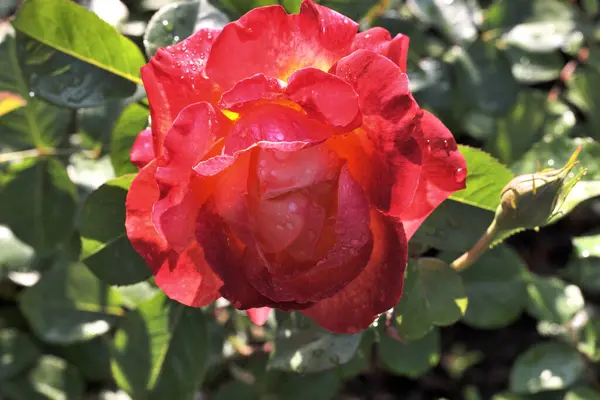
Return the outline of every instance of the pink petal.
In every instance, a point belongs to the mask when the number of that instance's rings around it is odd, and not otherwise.
[[[152,132],[154,139],[154,149],[156,156],[162,155],[162,143],[164,136],[181,110],[190,104],[202,101],[206,101],[215,103],[219,98],[221,91],[217,84],[205,75],[205,63],[211,48],[220,31],[213,29],[203,28],[178,44],[159,50],[146,66],[141,69],[141,74],[148,97],[150,106],[152,125]]]
[[[419,144],[424,155],[423,167],[414,199],[408,209],[401,214],[407,237],[410,238],[430,213],[443,201],[454,192],[465,188],[466,184],[467,166],[464,158],[457,148],[456,142],[451,133],[438,119],[427,111],[423,111],[422,117],[418,119]]]
[[[314,302],[333,295],[358,275],[366,265],[372,249],[372,243],[369,228],[369,204],[358,184],[354,181],[345,167],[340,174],[338,192],[337,216],[335,220],[334,237],[335,242],[323,259],[315,263],[300,264],[296,267],[288,262],[277,264],[277,260],[266,258],[257,248],[258,256],[262,258],[263,262],[249,263],[243,265],[246,276],[249,282],[267,297],[276,301]]]
[[[156,170],[156,160],[152,162],[142,169],[133,181],[127,196],[126,205],[126,225],[127,235],[134,248],[145,260],[154,273],[156,283],[169,297],[186,305],[196,307],[201,307],[209,304],[219,297],[219,290],[222,284],[219,278],[205,262],[202,249],[195,242],[191,244],[182,252],[178,253],[172,250],[153,224],[151,216],[153,206],[159,195],[159,189],[154,177]]]
[[[151,129],[146,129],[141,131],[134,142],[132,149],[130,153],[130,159],[133,165],[141,169],[142,168],[155,158],[153,143],[152,133]]]
[[[266,322],[271,311],[271,307],[263,307],[259,308],[254,308],[246,310],[247,315],[254,324],[259,326],[263,326]]]
[[[415,118],[419,109],[409,90],[407,75],[396,65],[386,58],[367,50],[357,50],[355,53],[339,61],[335,73],[350,82],[358,94],[363,120],[362,132],[328,141],[341,156],[347,155],[350,170],[370,196],[371,200],[380,210],[396,215],[401,214],[412,202],[421,171],[422,157],[421,151],[415,137]]]
[[[313,306],[302,311],[306,315],[313,319],[326,329],[336,333],[351,334],[365,329],[382,313],[395,306],[401,297],[407,260],[407,241],[400,221],[391,217],[387,217],[374,210],[371,214],[371,227],[374,239],[374,245],[373,252],[366,268],[351,282],[343,289],[332,297],[320,301]]]
[[[389,59],[401,68],[402,72],[406,72],[407,61],[409,44],[410,40],[408,36],[402,34],[398,34],[392,39],[390,34],[386,29],[379,27],[375,27],[359,33],[358,33],[354,39],[352,46],[352,52],[361,49],[370,50]]]
[[[160,197],[154,206],[152,216],[154,224],[173,248],[177,251],[182,251],[195,239],[195,221],[197,210],[206,200],[212,192],[211,185],[206,179],[193,174],[192,167],[208,153],[220,138],[226,134],[228,127],[228,121],[208,103],[202,102],[190,105],[182,110],[167,133],[164,140],[165,153],[156,172],[156,179],[160,189]]]
[[[332,10],[318,5],[309,0],[302,3],[299,14],[288,15],[281,6],[260,7],[249,12],[236,21],[225,26],[215,43],[210,53],[206,68],[207,75],[213,79],[226,89],[233,87],[237,82],[259,73],[284,80],[288,78],[294,70],[309,66],[313,66],[326,71],[340,58],[348,54],[359,24]]]
[[[362,121],[359,109],[358,96],[351,85],[336,76],[312,67],[307,67],[296,71],[289,77],[286,93],[289,98],[302,106],[310,116],[324,123],[337,128],[344,132],[352,131],[360,126]]]

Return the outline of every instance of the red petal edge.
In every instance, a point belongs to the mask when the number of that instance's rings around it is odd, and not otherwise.
[[[336,295],[321,301],[301,312],[317,322],[326,329],[336,333],[349,334],[364,330],[376,319],[379,314],[395,306],[401,298],[408,253],[407,243],[402,224],[399,220],[384,215],[376,211],[371,212],[371,227],[374,239],[374,249],[368,264],[361,274]]]

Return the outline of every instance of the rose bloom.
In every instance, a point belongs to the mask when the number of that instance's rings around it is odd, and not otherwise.
[[[141,71],[151,110],[151,129],[142,132],[132,148],[131,159],[141,170],[132,183],[126,202],[126,229],[131,243],[155,273],[155,282],[170,298],[189,306],[202,308],[222,296],[238,309],[247,310],[253,319],[263,324],[268,307],[302,312],[330,331],[350,334],[367,328],[379,314],[392,308],[401,297],[407,258],[407,242],[423,221],[450,194],[465,187],[466,167],[452,134],[435,116],[419,108],[412,96],[405,71],[409,38],[377,28],[358,33],[358,23],[334,11],[305,0],[299,14],[288,15],[281,6],[260,7],[218,30],[204,28],[182,42],[160,50]]]

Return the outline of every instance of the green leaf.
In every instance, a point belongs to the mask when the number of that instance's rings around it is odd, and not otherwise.
[[[520,158],[540,139],[543,134],[543,127],[547,117],[545,106],[546,102],[546,97],[544,93],[534,90],[524,90],[519,93],[518,100],[514,107],[506,116],[496,119],[494,133],[490,139],[485,143],[485,150],[489,152],[503,163],[510,164]]]
[[[28,335],[15,329],[0,329],[0,381],[14,376],[34,364],[40,354],[40,352]]]
[[[510,61],[514,78],[520,83],[525,84],[533,84],[551,81],[558,79],[561,71],[565,64],[565,60],[559,52],[541,53],[531,52],[515,46],[510,46],[506,49],[505,53]]]
[[[66,170],[59,161],[52,158],[39,159],[33,166],[22,170],[12,177],[9,182],[0,189],[0,223],[6,223],[18,238],[39,251],[47,251],[67,239],[72,230],[76,196],[75,188],[68,176]]]
[[[66,363],[64,359],[49,355],[42,356],[38,363],[29,373],[20,375],[10,380],[3,381],[0,387],[0,393],[6,395],[8,399],[21,400],[54,400],[77,399],[83,398],[85,386],[83,381],[77,370]]]
[[[109,353],[109,348],[107,338],[101,336],[85,342],[76,343],[66,346],[57,346],[54,350],[54,354],[59,355],[71,364],[76,367],[85,379],[92,382],[105,381],[112,381]]]
[[[482,13],[479,7],[477,0],[455,0],[450,2],[442,0],[409,0],[407,4],[409,8],[419,19],[440,29],[447,37],[452,42],[471,42],[475,40],[478,34],[477,27],[482,21]]]
[[[257,388],[246,383],[239,381],[228,381],[217,389],[215,393],[211,395],[211,399],[216,400],[230,400],[234,399],[255,400],[260,400],[260,394]]]
[[[149,277],[152,273],[144,261],[133,248],[126,235],[125,226],[125,201],[128,189],[135,175],[130,174],[108,181],[87,198],[81,213],[80,228],[82,239],[82,262],[99,278],[105,282],[117,285],[126,285],[139,282]]]
[[[139,70],[145,63],[144,56],[136,45],[90,11],[68,0],[28,0],[21,9],[13,23],[17,30],[61,52],[138,84],[142,84]]]
[[[583,327],[576,332],[567,332],[570,336],[570,338],[576,342],[577,349],[588,358],[594,362],[600,361],[600,319],[596,316],[592,316]]]
[[[141,131],[145,129],[148,124],[149,113],[148,108],[134,102],[124,110],[113,129],[110,144],[110,155],[112,164],[116,175],[119,176],[129,173],[137,173],[138,169],[130,162],[130,153],[135,140]]]
[[[21,64],[31,91],[45,100],[58,106],[71,108],[90,107],[101,105],[107,100],[125,98],[133,95],[137,88],[136,84],[117,75],[68,55],[38,41],[20,34],[18,39],[19,45]]]
[[[460,144],[459,149],[465,158],[468,172],[466,188],[451,195],[450,199],[466,204],[495,212],[500,200],[500,195],[503,188],[513,177],[512,173],[504,166],[491,156],[480,150]]]
[[[0,91],[7,91],[18,95],[26,101],[26,105],[0,118],[0,126],[2,133],[0,140],[0,149],[5,146],[16,149],[28,149],[32,147],[54,147],[63,141],[66,135],[71,116],[68,110],[59,108],[49,104],[35,97],[35,93],[30,91],[28,84],[19,65],[17,54],[17,46],[14,32],[9,32],[4,38],[0,37],[0,62]]]
[[[350,335],[346,334],[336,334],[323,330],[311,321],[307,321],[296,313],[287,316],[287,320],[279,326],[275,344],[275,351],[268,364],[269,369],[306,373],[323,371],[337,367],[350,361],[356,352],[362,337],[362,333]]]
[[[84,340],[88,340],[106,333],[122,314],[120,294],[94,277],[84,265],[79,263],[73,263],[68,265],[58,264],[48,271],[36,285],[25,290],[20,297],[20,307],[36,335],[48,342],[59,344],[68,344]]]
[[[192,398],[202,381],[206,370],[209,349],[208,336],[208,326],[204,312],[200,309],[188,307],[170,300],[161,292],[160,294],[141,304],[136,311],[130,311],[116,333],[111,347],[111,364],[114,378],[119,386],[131,394],[133,398],[162,399],[177,399]]]
[[[494,213],[486,209],[475,207],[452,200],[448,199],[435,209],[433,213],[429,216],[419,228],[411,240],[420,243],[443,250],[458,251],[465,251],[471,248],[477,241],[490,224],[494,217]]]
[[[547,321],[558,324],[564,324],[571,320],[574,315],[584,307],[584,299],[580,290],[576,285],[566,283],[558,278],[552,277],[541,277],[532,274],[527,284],[528,300],[527,312],[533,317],[541,321]]]
[[[600,71],[593,69],[588,66],[579,66],[570,79],[566,81],[567,89],[567,99],[580,109],[586,117],[586,121],[590,127],[589,132],[595,139],[600,139],[600,118],[598,111],[600,104],[600,94],[593,88],[600,84]]]
[[[154,55],[159,48],[172,45],[188,37],[201,28],[220,28],[229,22],[227,16],[206,0],[194,0],[190,1],[181,1],[166,5],[153,15],[148,24],[144,37],[144,43],[146,54],[150,57]]]
[[[515,252],[507,246],[500,244],[482,255],[480,259],[468,268],[460,273],[464,283],[469,305],[463,320],[466,324],[479,329],[497,329],[510,324],[517,319],[525,308],[527,303],[527,297],[526,286],[523,278],[526,268],[523,262]]]
[[[573,282],[586,290],[595,293],[600,293],[600,234],[594,236],[590,236],[574,238],[573,243],[574,251],[565,271],[565,275]]]
[[[370,362],[374,340],[375,340],[375,330],[369,329],[364,331],[358,348],[354,355],[347,363],[340,365],[336,371],[342,379],[347,380],[355,377],[365,370]]]
[[[123,305],[130,309],[136,309],[141,304],[147,300],[156,296],[161,290],[147,280],[146,281],[142,281],[132,285],[120,286],[115,286],[114,289],[118,291],[123,298]]]
[[[567,18],[541,20],[528,22],[516,25],[509,30],[502,36],[500,40],[509,45],[518,47],[531,52],[546,53],[558,50],[565,46],[571,37],[576,31],[576,21],[567,17]]]
[[[14,271],[19,272],[31,272],[36,270],[31,266],[35,256],[35,250],[15,237],[11,230],[4,226],[0,226],[0,278],[9,277],[10,273]]]
[[[396,326],[401,337],[407,340],[416,340],[422,337],[435,326],[447,326],[459,320],[465,313],[467,306],[467,299],[461,278],[450,266],[441,260],[430,258],[423,258],[409,261],[406,273],[402,298],[395,308],[396,318]]]
[[[600,393],[595,389],[590,386],[580,386],[571,390],[565,395],[564,400],[600,400]]]
[[[581,355],[574,349],[566,344],[555,342],[547,342],[545,343],[536,344],[518,357],[511,371],[510,380],[510,389],[515,392],[522,393],[535,393],[544,391],[557,390],[567,388],[581,377],[585,369],[585,362]]]
[[[396,375],[400,375],[415,379],[425,374],[439,363],[441,354],[441,343],[439,330],[435,328],[420,339],[408,342],[402,342],[386,334],[381,335],[378,347],[378,357],[387,369]]]
[[[451,107],[454,99],[451,94],[453,88],[452,73],[451,68],[440,60],[429,58],[424,58],[419,60],[416,70],[408,70],[410,88],[415,98],[421,106],[428,106],[434,109],[446,109]]]
[[[473,107],[496,116],[502,115],[509,111],[516,104],[519,87],[513,77],[510,64],[504,53],[499,51],[491,42],[485,42],[477,40],[464,49],[458,48],[455,52],[456,59],[454,64],[456,69],[459,90],[462,92],[462,96]]]

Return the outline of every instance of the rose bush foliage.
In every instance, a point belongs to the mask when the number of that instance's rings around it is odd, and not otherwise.
[[[130,241],[154,272],[156,284],[171,298],[192,307],[202,307],[222,296],[260,323],[265,321],[265,307],[301,311],[328,330],[350,334],[367,328],[378,315],[394,306],[401,296],[407,257],[407,242],[426,217],[450,194],[465,187],[466,165],[449,130],[432,114],[420,108],[409,91],[406,65],[409,37],[400,34],[394,37],[380,27],[358,33],[358,24],[335,11],[305,0],[299,14],[287,14],[280,5],[255,9],[220,30],[202,29],[178,44],[160,50],[141,71],[151,110],[151,128],[140,133],[131,152],[131,161],[141,169],[128,192],[126,226]]]

